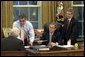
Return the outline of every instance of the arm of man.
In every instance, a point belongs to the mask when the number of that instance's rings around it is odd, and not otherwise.
[[[19,28],[19,25],[18,21],[15,21],[13,24],[13,29],[15,27]]]
[[[72,41],[72,45],[76,43],[78,41],[76,40],[78,37],[78,31],[79,33],[78,29],[79,27],[78,26],[79,24],[77,20],[76,19],[73,25],[72,32],[70,37]]]
[[[33,43],[35,36],[33,27],[31,23],[29,23],[29,40],[30,40],[29,44],[32,45],[33,45]]]

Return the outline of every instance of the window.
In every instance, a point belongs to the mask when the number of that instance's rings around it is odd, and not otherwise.
[[[84,1],[73,1],[72,4],[74,11],[74,16],[77,20],[78,18],[79,26],[79,36],[78,40],[80,41],[84,41]]]
[[[26,16],[27,20],[28,20],[32,23],[34,28],[38,28],[39,27],[38,24],[39,26],[40,13],[40,7],[39,9],[40,5],[40,1],[13,1],[13,11],[14,17],[14,21],[18,20],[18,16],[22,14],[24,14]]]
[[[16,5],[37,5],[37,1],[14,1],[13,4]]]
[[[84,3],[81,1],[74,1],[73,4],[76,5],[80,5]]]

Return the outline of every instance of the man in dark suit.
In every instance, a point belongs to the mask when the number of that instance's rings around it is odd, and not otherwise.
[[[10,33],[8,37],[6,38],[1,39],[1,51],[18,51],[25,50],[24,45],[23,47],[23,42],[21,40],[17,39],[18,33],[19,35],[19,30],[17,28],[13,28]]]
[[[49,24],[54,22],[51,22],[49,23],[44,24],[44,33],[49,33]],[[62,35],[62,24],[56,21],[55,24],[56,22],[57,29]]]
[[[54,46],[57,44],[55,43],[62,44],[61,34],[60,33],[58,29],[57,30],[58,26],[55,22],[53,22],[49,24],[49,32],[44,32],[42,36],[42,40],[46,40],[48,41],[42,43],[46,45]]]
[[[64,43],[66,46],[69,39],[71,40],[71,42],[72,46],[73,45],[77,42],[76,39],[77,37],[78,39],[78,24],[77,20],[73,17],[73,10],[70,8],[69,8],[66,13],[66,17],[67,17],[64,21],[63,31],[63,35],[62,38],[64,39]]]

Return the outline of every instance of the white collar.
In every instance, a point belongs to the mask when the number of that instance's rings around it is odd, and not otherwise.
[[[67,20],[71,21],[71,17],[70,19]]]
[[[53,33],[48,33],[51,35],[53,35]]]

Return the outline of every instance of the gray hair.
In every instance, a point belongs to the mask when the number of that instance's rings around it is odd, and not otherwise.
[[[14,27],[15,28],[12,28],[9,34],[9,36],[12,36],[17,37],[19,35],[20,31],[18,28]]]

